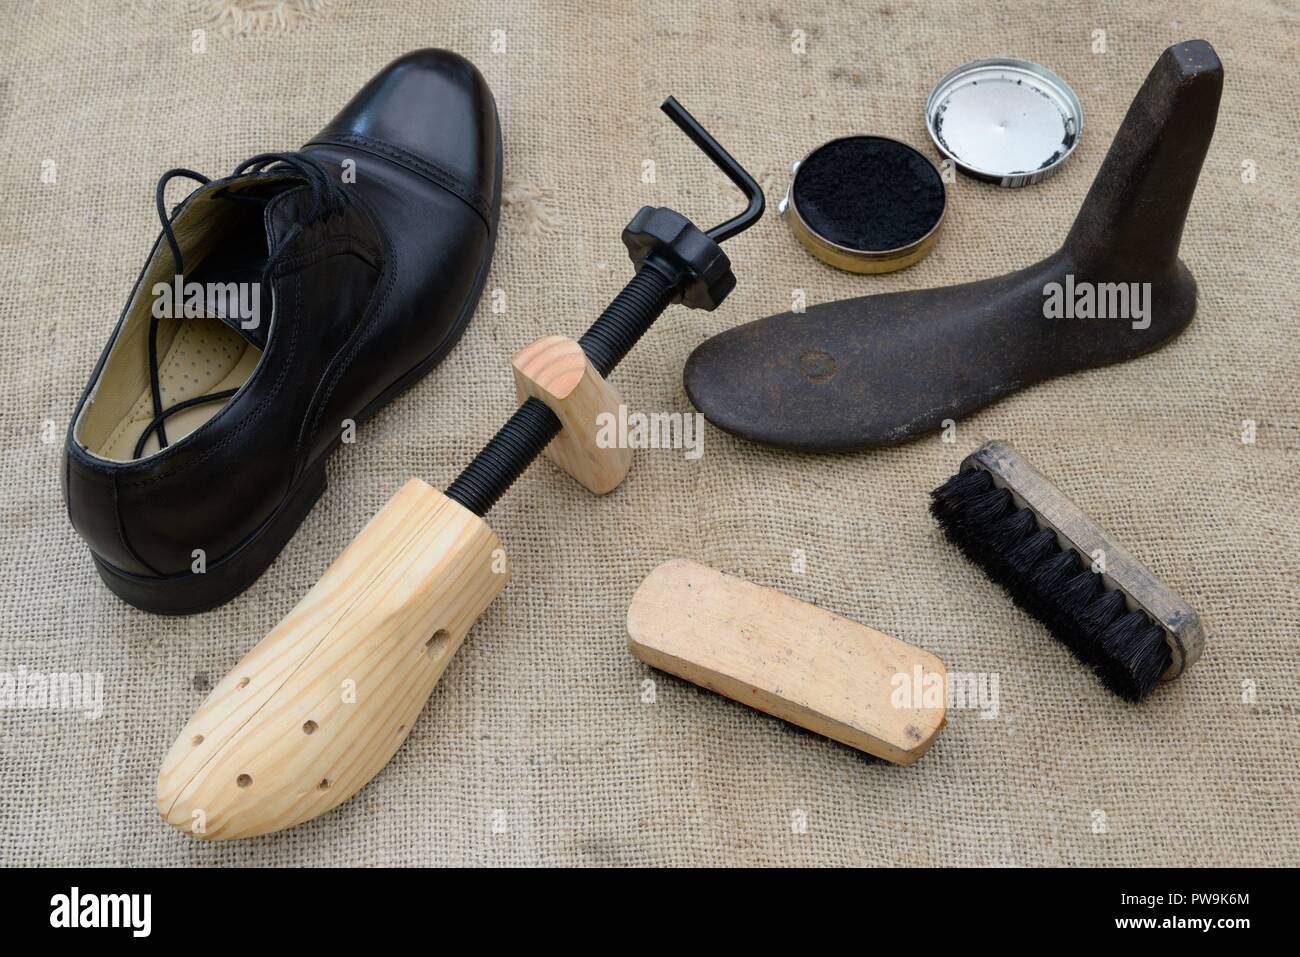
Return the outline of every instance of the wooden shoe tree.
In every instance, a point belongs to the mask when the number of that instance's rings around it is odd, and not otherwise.
[[[759,185],[671,97],[662,108],[747,195],[747,210],[705,233],[673,210],[644,208],[622,234],[638,273],[579,341],[546,336],[516,354],[512,368],[522,405],[444,493],[411,478],[358,535],[295,608],[221,681],[181,732],[164,760],[158,779],[157,806],[167,823],[198,838],[235,839],[273,832],[309,820],[348,799],[381,770],[404,741],[452,656],[478,617],[505,585],[510,570],[504,549],[482,516],[541,452],[597,495],[615,489],[629,471],[631,456],[627,448],[603,447],[597,440],[602,413],[616,416],[622,401],[605,378],[655,320],[673,302],[711,310],[736,283],[720,243],[756,222],[764,207]]]

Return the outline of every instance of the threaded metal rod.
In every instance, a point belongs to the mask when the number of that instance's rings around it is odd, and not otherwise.
[[[560,431],[562,425],[554,412],[539,399],[528,398],[447,489],[447,496],[482,517]],[[676,287],[648,263],[623,289],[579,341],[580,347],[602,377],[606,378],[670,303]]]
[[[480,452],[447,489],[446,495],[482,517],[561,430],[560,420],[542,400],[530,397],[514,413]]]
[[[601,377],[607,377],[664,310],[671,300],[675,290],[674,286],[650,264],[646,264],[623,289],[586,333],[579,340],[579,344]]]

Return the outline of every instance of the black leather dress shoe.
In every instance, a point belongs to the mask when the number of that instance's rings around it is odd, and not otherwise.
[[[71,420],[63,474],[69,518],[89,546],[101,577],[118,596],[146,610],[177,615],[223,604],[253,582],[276,556],[326,487],[325,460],[352,423],[360,423],[434,367],[458,341],[474,311],[490,265],[497,230],[501,169],[501,142],[494,100],[482,76],[467,60],[447,51],[423,49],[386,66],[302,151],[255,156],[226,178],[211,181],[185,170],[172,170],[159,183],[157,198],[163,229]],[[177,175],[203,184],[167,217],[162,190]]]

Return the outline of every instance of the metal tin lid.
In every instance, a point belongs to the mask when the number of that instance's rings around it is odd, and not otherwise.
[[[792,167],[793,181],[777,209],[787,219],[796,238],[816,257],[837,268],[860,273],[883,273],[905,268],[924,258],[937,240],[947,206],[945,185],[933,162],[914,147],[886,136],[860,135],[840,138],[821,145]]]
[[[1031,61],[1008,58],[996,58],[973,61],[946,73],[930,94],[926,107],[927,129],[939,150],[968,175],[1006,187],[1017,187],[1039,182],[1056,171],[1076,148],[1083,126],[1082,106],[1071,87],[1058,75]]]

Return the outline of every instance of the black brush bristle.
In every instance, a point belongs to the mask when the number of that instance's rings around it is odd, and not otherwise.
[[[1008,499],[994,485],[989,474],[978,470],[970,470],[956,474],[932,494],[931,510],[948,515],[951,521],[958,524],[980,523],[992,520],[1005,513]]]
[[[1071,556],[1076,570],[1050,590],[1049,608],[1042,617],[1054,634],[1085,664],[1095,667],[1100,663],[1101,655],[1094,632],[1084,627],[1081,616],[1092,603],[1105,594],[1102,578],[1087,568],[1080,570],[1077,555],[1072,552],[1062,552]]]
[[[1126,611],[1126,602],[1123,594],[1117,591],[1107,591],[1079,612],[1075,617],[1085,634],[1095,640],[1099,638],[1103,631]]]
[[[1000,553],[1008,552],[1031,536],[1039,528],[1031,512],[1025,509],[1014,510],[983,528],[984,535],[983,539],[985,546]],[[1003,492],[1009,504],[1011,500],[1009,493]]]
[[[1150,619],[1141,611],[1133,611],[1115,620],[1098,638],[1104,656],[1099,670],[1103,678],[1118,694],[1134,702],[1140,701],[1154,689],[1171,663],[1172,655],[1163,629],[1151,623]]]
[[[1059,550],[1057,553],[1038,565],[1030,571],[1029,578],[1035,590],[1056,593],[1060,592],[1067,582],[1078,575],[1079,565],[1076,555],[1072,551]]]
[[[1082,663],[1094,665],[1097,658],[1090,642],[1080,641],[1070,615],[1064,612],[1061,597],[1067,593],[1067,587],[1082,575],[1091,580],[1090,585],[1099,586],[1099,579],[1090,572],[1081,572],[1078,556],[1071,550],[1058,550],[1056,553],[1030,570],[1028,594],[1033,596],[1032,602],[1026,606],[1030,613],[1049,626],[1051,630]]]
[[[992,477],[987,473],[981,470],[972,469],[960,472],[953,476],[938,489],[931,493],[935,503],[939,505],[957,500],[962,500],[979,493],[987,491],[993,487]]]
[[[1059,551],[1054,533],[1047,529],[1039,529],[1006,552],[1007,563],[1018,578],[1028,580],[1033,570],[1040,564],[1051,558]]]
[[[1074,618],[1103,592],[1104,586],[1100,576],[1094,573],[1089,568],[1085,568],[1076,575],[1063,582],[1060,587],[1058,605],[1060,612]]]
[[[969,469],[954,476],[932,492],[930,509],[947,538],[1008,593],[1015,603],[1040,620],[1081,661],[1090,666],[1113,692],[1129,701],[1140,701],[1154,688],[1169,665],[1171,658],[1163,630],[1140,611],[1129,612],[1124,594],[1106,590],[1104,580],[1073,550],[1062,549],[1053,530],[1039,527],[1032,510],[1017,508],[1010,492],[995,485],[992,476],[982,469]]]
[[[1000,584],[1008,585],[1016,580],[1016,574],[1008,557],[1013,550],[1027,539],[1038,529],[1032,515],[1013,508],[1007,515],[994,521],[962,528],[963,550],[969,559],[984,568],[987,574]],[[1008,497],[1006,502],[1011,503],[1009,493],[1001,492]]]

